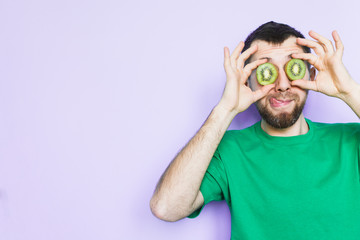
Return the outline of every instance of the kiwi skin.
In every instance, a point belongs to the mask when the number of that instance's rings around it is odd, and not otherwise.
[[[289,79],[293,81],[294,80],[296,80],[304,78],[306,71],[306,65],[303,60],[299,59],[291,59],[290,62],[289,60],[285,66],[285,71]]]
[[[260,85],[267,85],[271,84],[275,82],[278,76],[278,73],[276,68],[273,64],[269,63],[266,63],[262,64],[257,67],[256,74],[257,79]]]

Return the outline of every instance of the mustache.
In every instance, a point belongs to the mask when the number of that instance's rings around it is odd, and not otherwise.
[[[285,92],[279,92],[270,94],[266,97],[268,97],[269,100],[269,98],[284,99],[299,99],[299,98],[298,94],[292,93],[287,91]]]

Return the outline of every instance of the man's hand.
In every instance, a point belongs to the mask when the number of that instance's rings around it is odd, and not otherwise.
[[[310,31],[309,35],[317,41],[300,38],[297,38],[297,43],[300,45],[309,47],[314,50],[315,54],[307,53],[302,53],[292,54],[292,57],[302,59],[307,61],[315,67],[318,72],[316,78],[314,72],[311,81],[303,80],[297,80],[292,82],[292,86],[297,86],[306,89],[317,91],[326,94],[326,95],[339,98],[347,102],[347,100],[353,93],[359,89],[359,85],[353,80],[343,64],[342,59],[344,48],[343,44],[337,32],[333,30],[332,34],[335,44],[335,49],[332,42],[314,31]]]
[[[241,41],[230,56],[230,51],[226,46],[224,49],[224,66],[227,78],[225,88],[221,99],[218,106],[220,106],[228,111],[233,112],[236,114],[245,111],[251,104],[264,97],[274,86],[274,84],[267,85],[258,90],[253,92],[247,84],[247,80],[251,74],[251,72],[259,66],[267,61],[266,59],[258,60],[250,63],[245,66],[245,61],[253,54],[258,50],[256,44],[245,51],[241,55],[241,52],[244,46],[244,42]]]
[[[162,176],[157,186],[153,196],[150,202],[151,209],[155,216],[166,221],[176,221],[189,215],[204,204],[204,199],[200,189],[201,183],[215,151],[231,122],[236,114],[247,109],[252,103],[265,96],[268,91],[274,87],[274,85],[268,85],[263,87],[259,90],[254,92],[247,86],[246,82],[252,71],[261,64],[268,60],[259,60],[251,63],[244,67],[245,62],[253,53],[257,51],[257,46],[252,47],[240,54],[244,46],[242,41],[236,48],[231,56],[226,46],[224,51],[225,59],[224,63],[227,79],[225,89],[222,97],[219,103],[212,111],[203,125],[195,135],[176,156]]]

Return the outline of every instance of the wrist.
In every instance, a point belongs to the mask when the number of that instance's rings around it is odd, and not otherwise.
[[[230,121],[239,113],[236,110],[224,105],[221,101],[214,107],[213,111],[215,115],[225,119],[229,119]]]
[[[354,83],[352,87],[351,85],[350,91],[345,94],[342,94],[341,97],[342,100],[349,105],[351,105],[355,103],[360,103],[360,85],[355,82]]]

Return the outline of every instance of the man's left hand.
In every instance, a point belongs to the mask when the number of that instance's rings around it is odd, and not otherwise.
[[[308,53],[302,53],[292,54],[292,57],[302,59],[307,61],[314,66],[317,71],[316,78],[314,72],[312,72],[311,81],[305,80],[304,79],[292,81],[292,86],[297,86],[301,88],[317,91],[326,94],[326,95],[339,98],[343,100],[347,103],[354,94],[359,94],[360,86],[353,80],[343,64],[342,59],[344,47],[339,35],[336,31],[331,32],[335,43],[335,49],[332,42],[314,31],[310,31],[309,35],[316,40],[305,39],[301,38],[297,38],[297,43],[300,45],[310,47],[316,54]]]

